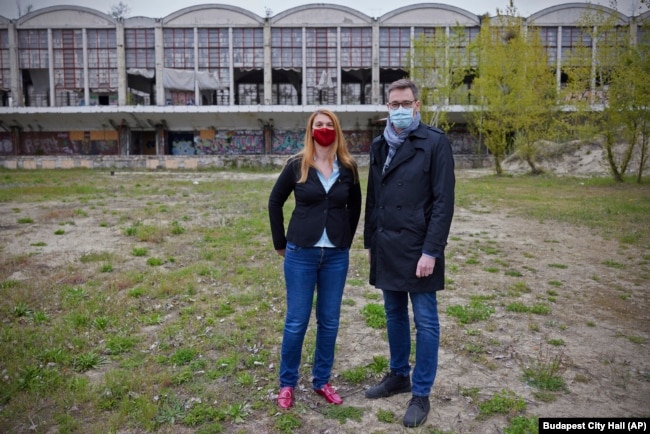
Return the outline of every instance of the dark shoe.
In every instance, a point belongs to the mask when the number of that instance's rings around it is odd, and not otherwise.
[[[326,384],[323,388],[319,389],[313,389],[316,393],[324,397],[328,403],[338,405],[342,404],[343,400],[340,396],[330,384]]]
[[[284,387],[280,389],[278,396],[277,401],[278,406],[282,409],[286,409],[290,408],[293,404],[293,387]]]
[[[405,427],[417,427],[422,425],[426,421],[430,408],[429,398],[426,396],[416,396],[414,395],[410,401],[407,410],[403,419],[403,423]]]
[[[367,389],[365,393],[366,398],[373,399],[391,396],[397,394],[411,392],[411,384],[409,376],[402,376],[390,371],[378,384]]]

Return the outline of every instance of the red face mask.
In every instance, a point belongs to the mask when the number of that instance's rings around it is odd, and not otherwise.
[[[326,147],[331,145],[335,141],[336,137],[336,132],[334,129],[324,128],[317,129],[313,129],[313,137],[316,142],[322,146]]]

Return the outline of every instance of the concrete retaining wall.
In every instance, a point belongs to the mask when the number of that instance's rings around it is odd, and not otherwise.
[[[191,170],[215,168],[234,169],[232,168],[282,167],[287,159],[288,155],[244,155],[222,156],[211,155],[199,156],[99,156],[72,155],[74,156],[0,156],[0,168],[11,169],[71,169],[76,168],[103,169]],[[455,155],[456,168],[478,168],[491,166],[491,158],[472,155]],[[367,155],[354,155],[360,167],[367,166],[369,159]]]

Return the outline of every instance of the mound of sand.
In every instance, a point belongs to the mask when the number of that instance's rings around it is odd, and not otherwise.
[[[588,176],[605,176],[610,173],[602,143],[594,142],[587,142],[579,140],[569,142],[561,143],[546,141],[537,142],[539,151],[536,160],[537,167],[545,172],[561,175]],[[531,171],[529,164],[514,153],[503,161],[502,166],[506,173],[525,173]],[[628,174],[632,174],[638,170],[638,156],[634,156],[628,168]],[[623,154],[626,150],[626,146],[621,145],[616,148],[617,161],[621,161]]]

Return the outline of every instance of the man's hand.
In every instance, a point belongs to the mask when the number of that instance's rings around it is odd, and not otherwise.
[[[416,269],[416,277],[420,278],[430,276],[433,272],[435,266],[436,260],[435,258],[428,256],[423,254],[419,260]]]

